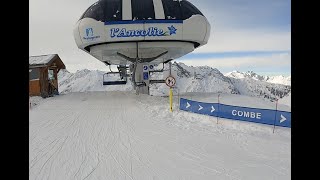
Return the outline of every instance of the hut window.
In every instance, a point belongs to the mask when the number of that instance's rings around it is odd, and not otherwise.
[[[48,76],[49,80],[54,80],[55,79],[54,76],[54,70],[53,69],[49,69],[48,72]]]
[[[34,68],[36,69],[29,69],[29,80],[38,80],[39,78],[40,73],[38,68]]]

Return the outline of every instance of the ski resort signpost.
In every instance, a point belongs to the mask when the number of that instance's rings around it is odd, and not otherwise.
[[[172,89],[174,86],[176,82],[175,78],[174,77],[170,75],[171,76],[168,76],[165,80],[166,85],[169,87],[170,87],[169,94],[170,110],[170,112],[173,112],[172,107],[172,98],[173,94]]]
[[[173,95],[172,88],[175,86],[176,82],[175,78],[171,75],[171,62],[169,62],[169,70],[170,74],[169,75],[165,80],[166,85],[169,87],[170,87],[169,94],[170,110],[170,112],[173,112],[172,107],[172,97]]]
[[[174,86],[176,82],[175,78],[172,76],[168,76],[165,80],[166,85],[171,88],[174,87]]]

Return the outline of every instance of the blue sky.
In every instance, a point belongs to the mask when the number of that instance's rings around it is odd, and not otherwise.
[[[291,75],[291,0],[189,0],[207,17],[211,25],[211,35],[208,44],[195,50],[194,52],[178,59],[176,61],[195,66],[202,65],[207,65],[218,69],[224,73],[235,70],[242,71],[254,71],[260,74],[271,75]],[[63,60],[70,71],[84,68],[106,70],[109,69],[96,59],[77,48],[73,38],[73,26],[85,10],[97,0],[68,0],[70,1],[58,0],[53,1],[47,0],[29,0],[29,32],[30,46],[29,51],[30,55],[48,54],[57,53]]]
[[[207,45],[202,47],[190,54],[178,59],[177,62],[183,62],[189,65],[206,64],[210,66],[218,68],[221,72],[228,72],[233,70],[244,71],[254,71],[261,74],[270,75],[291,75],[291,0],[198,0],[190,0],[193,4],[199,8],[208,19],[211,25],[211,36]]]

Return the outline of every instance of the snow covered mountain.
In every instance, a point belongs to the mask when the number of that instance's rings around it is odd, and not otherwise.
[[[269,80],[268,78],[267,82],[279,84],[290,85],[291,87],[291,76],[286,77],[281,75],[282,76],[275,76],[269,77]]]
[[[223,75],[218,69],[207,66],[200,66],[198,67],[188,66],[182,63],[178,63],[174,62],[172,65],[172,74],[177,80],[175,92],[185,93],[186,92],[211,92],[215,93],[238,94],[264,98],[271,100],[279,99],[287,95],[291,90],[291,85],[275,84],[275,82],[290,82],[284,80],[286,78],[261,76],[253,72],[241,73],[236,71]],[[61,70],[58,75],[60,93],[93,91],[128,91],[133,90],[130,79],[129,79],[127,84],[123,86],[102,86],[104,72],[96,70],[91,70],[83,69],[85,70],[80,70],[74,73],[71,73],[66,70]],[[164,84],[152,84],[150,87],[150,95],[168,95],[168,87]],[[164,73],[155,73],[151,75],[151,79],[163,79],[169,75],[169,68],[168,64],[164,68]],[[163,65],[159,65],[154,68],[161,69]]]
[[[259,75],[252,71],[245,72],[233,71],[232,72],[226,73],[225,76],[237,79],[242,79],[247,78],[256,80],[261,81],[263,81],[271,83],[287,85],[291,85],[291,76],[286,77],[281,75],[279,76],[267,76]]]
[[[130,83],[125,84],[127,85],[119,86],[103,86],[103,75],[105,72],[97,70],[90,70],[86,69],[80,70],[74,73],[70,73],[69,71],[63,69],[59,71],[58,75],[59,89],[60,93],[78,92],[95,91],[129,91],[133,89]]]
[[[208,66],[204,66],[196,67],[188,66],[182,63],[178,63],[174,62],[172,65],[172,74],[176,79],[176,88],[180,93],[187,92],[209,92],[220,93],[235,94],[239,94],[239,92],[231,82],[230,78],[224,76],[218,69],[212,68]],[[151,94],[162,95],[168,95],[168,87],[164,84],[153,84],[150,88]],[[168,65],[164,67],[165,72],[161,75],[155,76],[155,79],[165,79],[169,74],[169,69]]]

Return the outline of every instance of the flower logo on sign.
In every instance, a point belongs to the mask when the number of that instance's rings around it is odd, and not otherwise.
[[[175,34],[176,34],[176,30],[178,30],[172,25],[169,27],[168,28],[170,32],[170,35]]]

